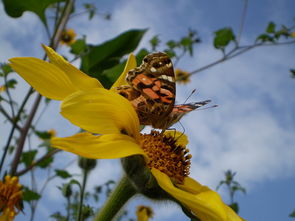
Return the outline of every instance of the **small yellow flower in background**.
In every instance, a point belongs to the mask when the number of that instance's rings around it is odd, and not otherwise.
[[[72,45],[76,40],[76,38],[75,40],[76,35],[75,31],[72,29],[67,29],[63,31],[61,35],[61,39],[60,40],[61,44],[64,44],[68,46]]]
[[[4,182],[0,181],[0,221],[10,221],[14,220],[14,218],[19,212],[22,208],[21,207],[22,192],[21,190],[22,186],[18,181],[18,177],[12,177],[8,175],[4,178]]]
[[[56,137],[56,133],[57,135],[56,130],[52,129],[51,129],[47,131],[48,133],[48,135],[49,133],[51,138]]]
[[[0,86],[0,93],[4,92],[6,89],[5,85],[1,85],[3,86]]]
[[[186,84],[190,82],[190,78],[191,74],[190,73],[177,68],[176,70],[175,68],[175,72],[176,82],[178,82],[184,84]]]
[[[295,38],[295,32],[293,32],[289,35],[294,38]]]
[[[140,205],[142,206],[138,206],[137,209],[136,213],[137,217],[137,221],[148,221],[150,217],[151,219],[153,216],[153,212],[152,208],[149,208],[151,207]]]

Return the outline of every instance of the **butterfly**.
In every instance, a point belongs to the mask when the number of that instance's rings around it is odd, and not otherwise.
[[[155,52],[144,57],[141,65],[131,70],[127,73],[126,80],[129,85],[120,86],[116,88],[117,92],[129,100],[137,112],[141,125],[150,125],[154,128],[163,129],[165,130],[177,122],[187,113],[208,104],[210,100],[203,101],[184,104],[175,105],[176,85],[175,80],[175,76],[172,62],[168,55],[162,52]]]

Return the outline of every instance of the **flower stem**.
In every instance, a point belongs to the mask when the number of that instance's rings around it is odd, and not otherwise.
[[[136,190],[135,189],[129,180],[125,175],[119,182],[118,184],[109,197],[94,219],[94,221],[111,221],[122,207],[124,206],[126,202],[136,194]]]

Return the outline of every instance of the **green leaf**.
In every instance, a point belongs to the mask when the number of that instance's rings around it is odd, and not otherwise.
[[[26,166],[27,167],[32,164],[33,161],[38,151],[36,150],[30,150],[32,151],[23,152],[21,158],[21,162],[23,162]]]
[[[8,63],[3,63],[1,64],[1,68],[3,71],[4,75],[6,75],[6,77],[9,73],[13,72],[13,70]]]
[[[237,214],[239,211],[239,207],[238,203],[235,202],[229,205],[229,207],[231,207]]]
[[[14,79],[12,79],[6,82],[6,87],[11,88],[13,88],[14,90],[16,83],[17,85],[17,81]]]
[[[24,12],[26,11],[30,11],[36,14],[41,20],[45,25],[46,23],[45,11],[48,6],[54,3],[64,1],[62,0],[41,0],[43,1],[37,0],[3,0],[5,10],[8,15],[15,18],[21,17]]]
[[[295,69],[290,69],[291,75],[291,77],[295,78]]]
[[[41,195],[33,191],[26,187],[23,190],[23,200],[25,201],[29,201],[36,200],[40,199]]]
[[[48,157],[46,158],[37,164],[39,167],[44,168],[48,167],[53,161],[55,159],[52,157]]]
[[[120,60],[123,56],[132,52],[135,50],[146,31],[146,29],[140,29],[136,30],[130,30],[121,34],[113,39],[110,40],[99,45],[89,46],[89,53],[82,57],[81,64],[81,70],[93,77],[97,78],[105,87],[109,83],[105,81],[105,79],[101,75],[103,71],[112,68],[120,63]],[[119,74],[117,73],[109,73],[112,74]]]
[[[295,210],[288,216],[290,217],[294,217],[295,219]]]
[[[60,178],[66,179],[72,177],[72,175],[67,172],[68,171],[56,169],[55,171],[57,176],[62,177]]]
[[[36,130],[34,131],[37,136],[41,139],[50,139],[51,138],[51,134],[47,131],[38,131]]]
[[[274,33],[275,31],[275,27],[276,27],[275,23],[271,22],[270,21],[266,29],[267,34],[268,33]]]
[[[155,51],[157,47],[158,47],[160,43],[160,38],[159,40],[158,35],[155,35],[149,42],[152,48],[152,51]]]
[[[67,221],[68,220],[66,216],[64,216],[59,212],[57,212],[49,216],[52,218],[56,220],[57,221]]]
[[[256,41],[269,42],[274,42],[274,38],[271,36],[267,34],[262,34],[258,36],[256,40]]]
[[[70,52],[76,55],[80,55],[82,53],[86,51],[87,47],[87,45],[85,40],[84,38],[82,39],[77,39],[71,46],[71,50]]]
[[[231,28],[224,28],[215,32],[214,45],[215,48],[220,49],[224,49],[230,42],[235,40],[235,36]]]

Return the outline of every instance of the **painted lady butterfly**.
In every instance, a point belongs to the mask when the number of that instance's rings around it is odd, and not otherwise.
[[[175,81],[175,76],[171,60],[164,52],[159,52],[151,54],[144,57],[142,64],[138,67],[129,71],[126,77],[126,80],[129,85],[117,87],[117,92],[129,100],[136,110],[141,124],[144,125],[150,125],[155,128],[166,129],[175,123],[179,121],[182,116],[191,111],[208,104],[210,100],[185,104],[174,105],[175,101],[176,86]]]

